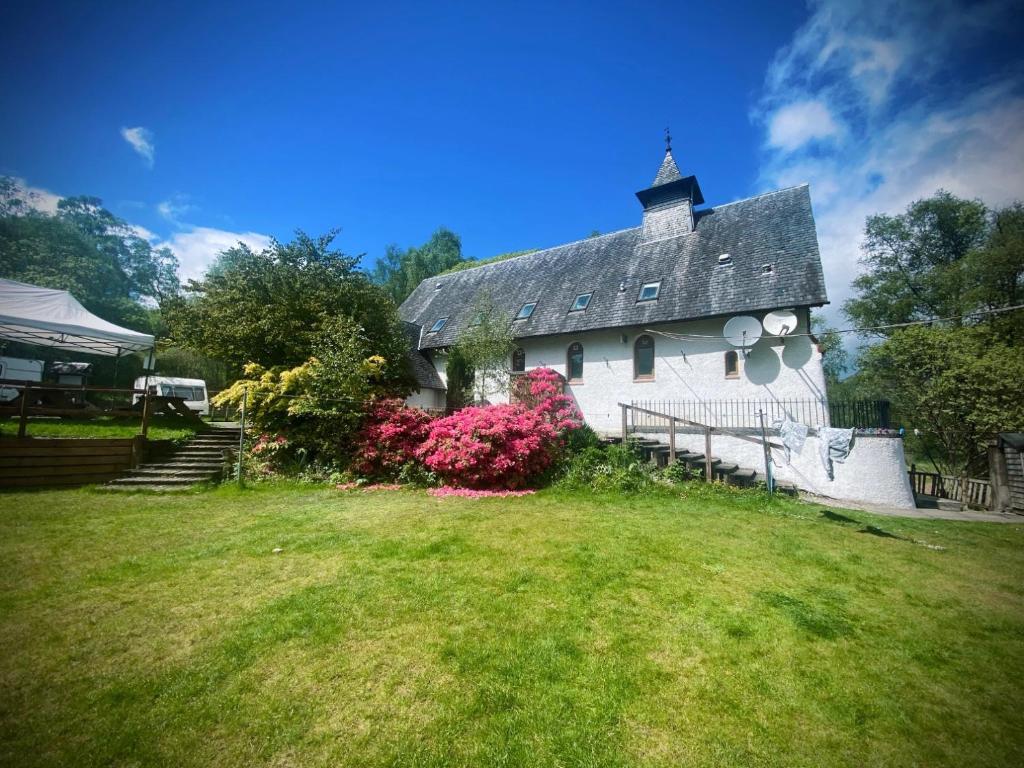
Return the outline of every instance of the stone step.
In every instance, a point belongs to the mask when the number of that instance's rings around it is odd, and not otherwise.
[[[757,472],[751,469],[739,469],[728,475],[726,482],[730,484],[745,487],[752,486],[756,482]]]
[[[126,473],[127,477],[134,478],[189,479],[195,481],[200,481],[220,474],[220,469],[215,470],[203,469],[176,469],[157,468],[153,469],[140,469],[130,470]]]
[[[172,461],[161,463],[149,463],[138,466],[138,469],[154,469],[158,468],[179,469],[208,469],[212,471],[220,470],[224,466],[224,462],[220,461]]]
[[[116,479],[108,483],[108,487],[137,487],[156,484],[159,485],[181,487],[188,487],[196,484],[201,481],[193,478],[159,477],[138,477],[130,476]]]

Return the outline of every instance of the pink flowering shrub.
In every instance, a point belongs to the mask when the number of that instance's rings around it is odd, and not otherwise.
[[[426,439],[416,453],[421,462],[449,486],[471,488],[522,488],[532,478],[542,473],[551,463],[559,443],[560,433],[540,412],[517,405],[492,405],[466,408],[432,423]]]
[[[582,415],[571,396],[565,394],[564,387],[565,381],[561,374],[549,368],[537,368],[516,379],[513,384],[512,399],[525,407],[538,412],[559,431],[575,429],[581,426],[583,422]]]
[[[395,477],[405,464],[416,460],[415,452],[425,438],[431,421],[431,416],[422,410],[405,406],[402,400],[387,399],[376,402],[371,408],[357,440],[353,469],[360,474],[369,477]]]

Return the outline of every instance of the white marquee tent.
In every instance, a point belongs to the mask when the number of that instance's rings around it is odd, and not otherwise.
[[[45,288],[0,278],[0,338],[35,345],[77,351],[106,356],[120,356],[153,349],[155,341],[153,336],[123,328],[106,321],[87,311],[69,292]]]

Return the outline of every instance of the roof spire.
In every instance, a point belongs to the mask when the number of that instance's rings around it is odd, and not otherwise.
[[[665,129],[665,142],[666,146],[665,153],[662,163],[656,175],[654,182],[652,186],[657,186],[681,179],[681,175],[675,163],[671,148],[671,135],[670,130],[667,126]]]
[[[666,153],[671,153],[671,138],[670,129],[667,125],[665,131]]]

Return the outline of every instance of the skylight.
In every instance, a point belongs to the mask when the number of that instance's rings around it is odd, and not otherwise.
[[[572,312],[581,311],[585,311],[587,308],[593,295],[591,291],[590,293],[581,294],[577,295],[569,311]]]
[[[638,302],[658,300],[660,288],[660,281],[642,284],[637,300]]]
[[[532,302],[524,304],[515,318],[515,320],[525,320],[530,318],[536,306],[536,302]]]
[[[436,333],[442,330],[446,323],[449,317],[442,317],[435,321],[435,322],[428,332],[429,333]]]

